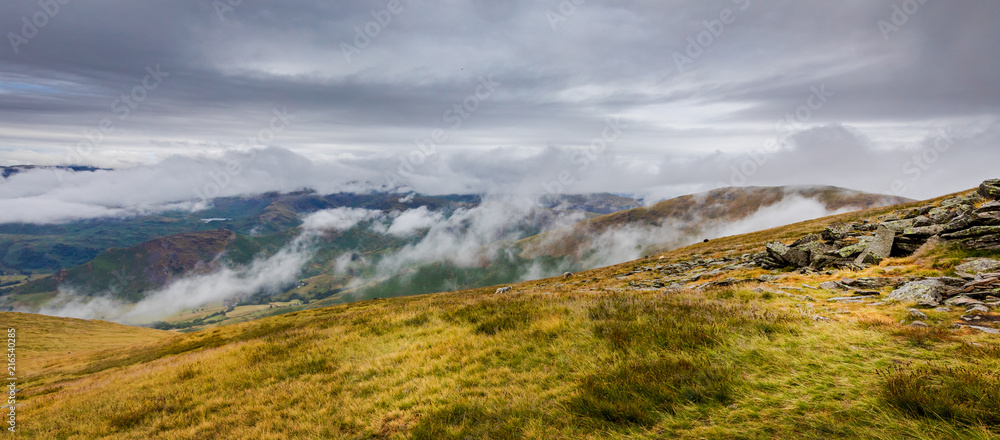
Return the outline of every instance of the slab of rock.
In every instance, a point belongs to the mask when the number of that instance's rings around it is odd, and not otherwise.
[[[758,255],[756,259],[761,267],[768,268],[776,268],[790,266],[801,267],[808,266],[810,261],[809,253],[799,249],[791,247],[779,242],[770,242],[765,245],[765,250],[762,255]]]
[[[961,264],[955,268],[956,272],[964,274],[973,275],[984,273],[989,273],[1000,272],[1000,260],[985,258],[982,258],[974,260]]]
[[[929,217],[925,215],[921,215],[921,216],[914,218],[914,222],[912,228],[931,226],[933,224]]]
[[[855,264],[859,265],[868,264],[877,264],[890,255],[895,238],[895,234],[894,230],[883,226],[878,229],[874,237],[869,244],[866,250],[855,260]]]
[[[933,224],[937,224],[941,225],[949,223],[957,214],[952,209],[936,207],[929,211],[928,214],[930,220]]]
[[[910,282],[891,292],[887,298],[887,301],[894,302],[900,302],[915,303],[926,306],[933,307],[937,307],[942,299],[942,293],[948,289],[944,283],[938,280],[929,279],[918,281]]]
[[[874,237],[868,236],[864,236],[859,238],[857,243],[844,246],[835,252],[839,256],[843,258],[849,258],[863,253],[868,247]]]
[[[924,313],[920,311],[921,310],[911,308],[908,312],[910,317],[914,319],[926,319],[929,317]]]
[[[967,285],[967,281],[961,278],[953,277],[936,277],[932,278],[928,278],[939,281],[943,283],[947,286],[957,288],[963,287]]]
[[[940,234],[944,231],[945,227],[941,225],[932,225],[918,226],[914,225],[913,227],[909,227],[902,231],[903,235],[909,237],[928,237]]]
[[[911,327],[917,327],[924,328],[929,327],[929,325],[921,321],[915,321],[910,324]]]
[[[951,298],[945,301],[945,305],[952,306],[966,306],[983,304],[983,302],[970,298],[966,296],[956,296],[958,297]]]
[[[984,305],[980,304],[976,305],[973,305],[966,310],[966,314],[970,314],[977,313],[986,314],[990,313],[990,309]]]
[[[881,226],[889,229],[896,233],[902,232],[908,228],[913,227],[914,220],[910,219],[905,219],[903,220],[887,221],[882,223]]]
[[[1000,201],[995,200],[986,203],[981,206],[974,211],[977,213],[985,213],[996,212],[1000,211]]]
[[[976,225],[978,218],[973,215],[964,214],[956,217],[948,223],[944,225],[942,231],[945,233],[952,233],[958,231],[964,230]]]

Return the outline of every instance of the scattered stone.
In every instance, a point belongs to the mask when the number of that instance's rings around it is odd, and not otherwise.
[[[858,281],[854,279],[849,277],[843,277],[840,282],[845,285],[850,286],[852,286]]]
[[[927,319],[928,317],[926,314],[917,309],[911,308],[908,312],[910,317],[914,319]]]
[[[948,307],[938,307],[934,309],[935,311],[940,312],[947,313],[952,311],[952,309]]]
[[[929,327],[929,325],[921,321],[914,321],[909,325],[912,327],[916,327],[925,328]]]
[[[867,301],[865,300],[876,298],[876,296],[872,295],[866,295],[864,296],[838,297],[830,298],[826,301],[831,302],[856,303]]]
[[[980,331],[985,333],[992,334],[1000,334],[1000,330],[988,327],[979,326],[957,323],[952,325],[953,328],[957,328],[961,329],[964,328],[968,328]]]
[[[828,281],[819,284],[819,289],[832,290],[847,290],[841,283],[834,281]]]

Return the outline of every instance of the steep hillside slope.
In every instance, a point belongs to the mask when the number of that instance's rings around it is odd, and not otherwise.
[[[842,268],[762,268],[752,256],[773,241],[788,242],[844,224],[884,224],[929,207],[956,217],[988,212],[999,203],[965,193],[926,202],[855,212],[712,241],[607,268],[509,286],[358,303],[305,311],[184,335],[123,350],[61,357],[24,377],[18,427],[25,438],[95,437],[116,438],[255,438],[282,437],[428,439],[499,438],[841,438],[1000,439],[1000,382],[999,299],[989,289],[999,289],[1000,250],[970,248],[961,238],[936,245],[933,239],[912,255]],[[944,306],[918,306],[918,298],[902,295],[929,281],[968,284]]]
[[[141,298],[144,291],[159,288],[178,278],[194,273],[208,273],[216,268],[215,260],[235,242],[237,235],[229,230],[220,229],[209,231],[179,234],[156,239],[128,248],[110,248],[94,259],[80,266],[60,271],[53,275],[15,288],[11,293],[16,295],[56,291],[61,286],[73,289],[80,294],[86,295],[107,292],[117,299],[135,301]]]

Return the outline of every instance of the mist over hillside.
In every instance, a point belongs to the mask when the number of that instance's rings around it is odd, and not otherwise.
[[[731,188],[681,197],[643,208],[638,200],[607,194],[531,197],[519,195],[433,196],[369,192],[324,195],[313,190],[207,200],[206,209],[74,221],[52,225],[3,224],[0,230],[21,235],[8,236],[8,246],[25,250],[31,241],[55,236],[63,243],[46,247],[40,244],[34,252],[49,256],[56,273],[5,290],[10,294],[1,300],[8,308],[62,316],[105,319],[128,323],[147,323],[211,304],[269,304],[281,298],[338,302],[436,292],[536,279],[630,261],[656,250],[671,249],[705,239],[768,228],[845,211],[904,202],[899,197],[874,195],[833,187],[792,187],[784,188]],[[103,228],[133,228],[138,236],[164,234],[131,246],[109,249],[78,265],[61,267],[61,256],[77,242],[84,246]],[[14,264],[19,254],[8,249],[7,260]]]

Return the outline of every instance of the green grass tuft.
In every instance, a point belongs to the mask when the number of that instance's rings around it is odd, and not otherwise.
[[[635,360],[586,377],[581,383],[579,394],[570,401],[569,406],[577,413],[614,425],[640,425],[649,426],[656,423],[660,412],[672,413],[680,406],[690,404],[725,404],[732,401],[734,375],[728,368],[713,364],[706,360],[674,359],[666,356],[653,360]]]
[[[927,367],[916,369],[895,369],[879,372],[881,380],[880,388],[882,397],[887,404],[912,417],[935,419],[972,425],[981,424],[989,426],[1000,426],[1000,374],[980,369],[940,367]]]

